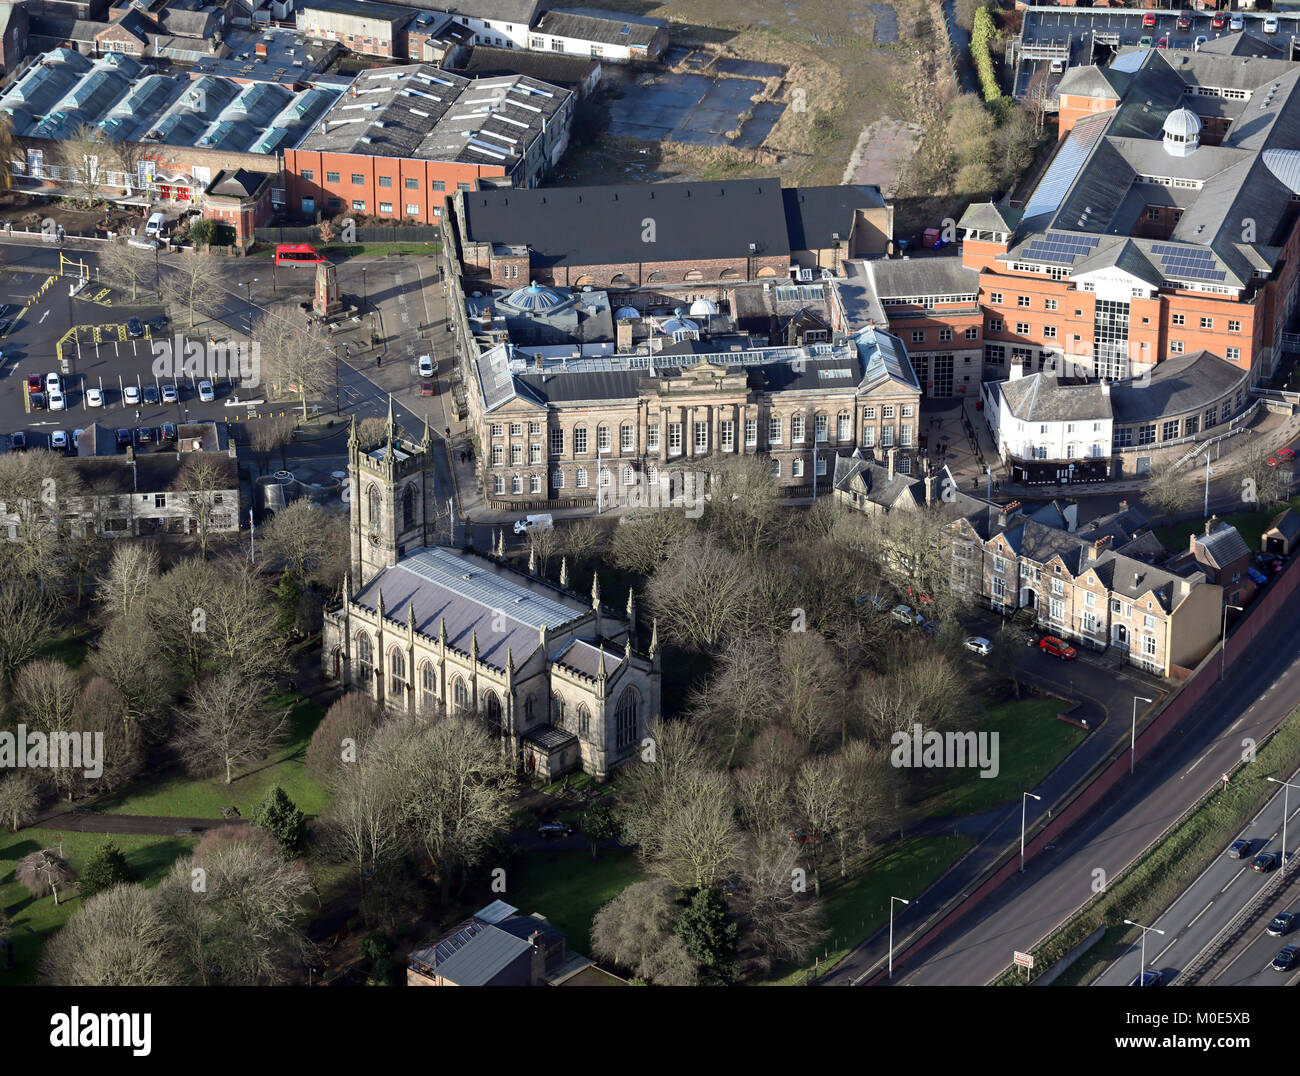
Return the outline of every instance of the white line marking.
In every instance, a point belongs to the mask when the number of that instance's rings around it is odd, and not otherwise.
[[[1192,919],[1187,925],[1189,928],[1192,926],[1213,906],[1214,902],[1212,901],[1207,904],[1205,908]]]

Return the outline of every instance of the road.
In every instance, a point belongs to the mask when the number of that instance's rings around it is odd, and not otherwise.
[[[1013,949],[1028,950],[1090,898],[1096,870],[1112,878],[1240,758],[1243,738],[1259,739],[1300,701],[1300,663],[1293,641],[1300,629],[1300,602],[1282,611],[1256,650],[1230,668],[1224,682],[1209,693],[1195,716],[1186,719],[1154,755],[1140,763],[1136,778],[1112,792],[1103,806],[1064,837],[1055,850],[1032,861],[1025,875],[1013,878],[965,919],[919,953],[909,956],[908,965],[894,981],[918,985],[978,985],[988,982],[1008,965]],[[1240,779],[1253,779],[1248,768]]]
[[[1166,911],[1149,924],[1165,933],[1147,937],[1147,968],[1161,971],[1167,983],[1206,947],[1255,897],[1272,877],[1252,870],[1252,857],[1264,852],[1280,853],[1284,797],[1281,789],[1233,839],[1250,841],[1250,854],[1234,860],[1225,854],[1218,856]],[[1141,947],[1135,944],[1097,978],[1095,986],[1120,986],[1130,984],[1137,976],[1141,959]],[[1300,812],[1300,794],[1290,806],[1288,840],[1292,853],[1289,870],[1295,871],[1294,841],[1300,834],[1293,825]],[[1266,961],[1271,960],[1281,943],[1275,944]],[[1299,775],[1288,779],[1294,783]]]

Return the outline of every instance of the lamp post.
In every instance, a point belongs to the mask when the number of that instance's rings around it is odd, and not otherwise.
[[[1130,774],[1133,774],[1135,766],[1135,746],[1136,724],[1136,706],[1139,701],[1150,703],[1154,700],[1150,698],[1137,696],[1135,695],[1133,699],[1132,726],[1131,731]]]
[[[1226,621],[1227,611],[1231,609],[1238,611],[1245,611],[1242,606],[1225,603],[1223,613],[1223,618],[1221,640],[1221,657],[1219,683],[1222,682],[1225,674],[1226,650]]]
[[[242,283],[246,290],[246,297],[248,328],[248,333],[251,339],[253,322],[251,300],[251,283],[257,282],[259,278],[253,278],[249,281],[243,282]]]
[[[910,902],[905,899],[891,896],[890,901],[889,942],[889,963],[888,978],[892,980],[893,931],[894,902],[899,902],[907,906]]]
[[[1142,978],[1146,972],[1145,949],[1145,938],[1148,931],[1152,931],[1163,936],[1165,932],[1156,928],[1146,926],[1131,920],[1125,919],[1123,923],[1137,927],[1142,931],[1141,942],[1141,965],[1138,980],[1140,986],[1142,983]]]
[[[366,280],[366,267],[362,265],[361,269],[363,288],[363,302],[362,309],[365,310],[368,305],[368,292]]]
[[[1022,824],[1020,846],[1020,872],[1023,873],[1025,868],[1025,832],[1027,799],[1032,797],[1037,801],[1041,801],[1041,797],[1032,793],[1024,792],[1022,795]]]
[[[1284,805],[1281,856],[1281,871],[1285,874],[1287,858],[1287,822],[1289,811],[1289,788],[1295,787],[1300,790],[1300,786],[1270,776],[1266,779],[1272,783],[1284,785]]]

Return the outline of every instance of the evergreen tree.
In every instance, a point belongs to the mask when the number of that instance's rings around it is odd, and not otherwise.
[[[83,900],[115,885],[132,881],[131,870],[118,846],[110,840],[100,847],[92,856],[81,873],[79,883],[79,893]]]
[[[677,935],[697,965],[700,985],[731,985],[736,979],[735,959],[738,946],[739,926],[728,919],[726,907],[719,890],[712,888],[694,891],[675,928]]]
[[[254,812],[253,824],[274,836],[284,850],[291,853],[299,850],[305,835],[305,817],[279,785],[274,785]]]
[[[279,633],[287,637],[294,636],[297,632],[297,612],[303,589],[286,566],[275,589],[276,602],[278,610],[276,627]]]

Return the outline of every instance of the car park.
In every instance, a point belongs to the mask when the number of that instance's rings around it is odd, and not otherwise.
[[[67,451],[69,438],[67,430],[56,430],[51,433],[50,443],[52,450],[63,451]]]
[[[970,652],[978,654],[982,656],[986,656],[991,652],[992,646],[987,638],[973,636],[965,638],[963,642],[963,647]]]
[[[1276,867],[1278,860],[1278,856],[1273,853],[1262,853],[1254,857],[1251,866],[1251,870],[1261,873],[1267,873]]]
[[[213,402],[215,398],[213,387],[210,381],[204,380],[199,382],[198,387],[198,394],[201,402]]]
[[[161,443],[173,443],[177,441],[177,428],[175,424],[170,422],[163,422],[158,429],[158,438]]]
[[[1039,642],[1040,651],[1056,656],[1062,660],[1074,660],[1077,656],[1077,650],[1056,636],[1044,636]]]
[[[1300,958],[1300,947],[1294,946],[1287,946],[1280,950],[1271,963],[1271,968],[1276,971],[1285,972],[1292,969]]]
[[[1163,973],[1158,970],[1149,970],[1144,972],[1129,985],[1134,986],[1158,986],[1162,984],[1163,978]]]
[[[24,451],[27,447],[27,440],[25,432],[21,431],[17,431],[11,435],[11,451]]]
[[[116,431],[116,442],[119,448],[131,446],[133,442],[132,431],[127,428],[118,428]]]
[[[124,402],[129,405],[139,405],[141,401],[141,395],[139,387],[135,385],[126,385],[124,389]]]
[[[162,386],[162,392],[161,396],[163,404],[173,404],[178,402],[178,392],[176,386],[170,384]]]
[[[143,337],[144,333],[144,327],[140,318],[136,317],[130,317],[127,322],[127,328],[128,336],[133,339],[137,339]]]
[[[1233,31],[1240,31],[1244,29],[1244,17],[1240,14],[1233,14],[1230,18],[1230,29]]]
[[[104,404],[103,392],[97,388],[91,388],[86,390],[85,399],[86,407],[102,407]]]
[[[51,391],[48,395],[48,406],[51,411],[59,411],[66,409],[66,400],[61,391]]]
[[[1231,844],[1226,853],[1228,858],[1239,859],[1244,858],[1249,855],[1252,847],[1252,842],[1248,840],[1236,840]]]
[[[1294,927],[1297,917],[1295,913],[1283,912],[1274,917],[1267,929],[1267,933],[1271,936],[1279,937],[1288,934]]]
[[[1274,34],[1278,32],[1279,26],[1279,22],[1277,18],[1271,16],[1264,19],[1262,28],[1264,33],[1269,34]]]
[[[157,404],[159,400],[159,393],[156,386],[150,385],[143,388],[143,400],[145,404]]]

